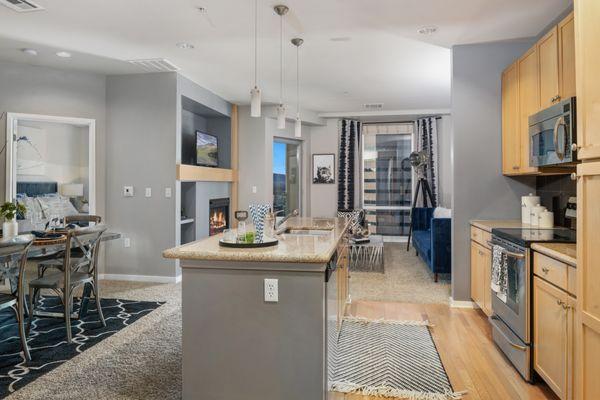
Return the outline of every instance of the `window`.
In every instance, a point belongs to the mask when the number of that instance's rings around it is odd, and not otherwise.
[[[300,185],[301,179],[300,175],[301,143],[297,141],[285,139],[275,139],[273,143],[273,207],[275,212],[282,211],[282,214],[288,215],[294,210],[300,210],[300,203],[301,189]]]
[[[410,215],[413,187],[413,172],[408,158],[413,150],[413,123],[396,123],[394,124],[363,124],[362,141],[362,197],[363,207],[367,213],[367,222],[372,233],[388,236],[407,236],[409,231]]]

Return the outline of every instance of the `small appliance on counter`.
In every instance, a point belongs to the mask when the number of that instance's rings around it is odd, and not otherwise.
[[[537,228],[499,228],[492,230],[492,239],[490,243],[495,258],[499,257],[504,266],[506,282],[501,295],[492,289],[492,308],[493,314],[491,318],[493,340],[511,362],[524,379],[530,382],[532,378],[532,350],[534,345],[532,331],[532,300],[533,258],[531,252],[531,244],[537,242],[576,243],[576,231],[568,228],[543,229]],[[550,217],[546,215],[543,219]]]
[[[570,197],[568,200],[567,207],[565,213],[565,218],[570,221],[571,226],[574,230],[576,228],[577,208],[577,198],[575,197]]]

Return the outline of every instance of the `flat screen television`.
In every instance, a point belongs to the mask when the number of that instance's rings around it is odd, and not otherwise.
[[[202,166],[214,167],[218,167],[218,142],[217,137],[200,131],[196,131],[196,164]]]

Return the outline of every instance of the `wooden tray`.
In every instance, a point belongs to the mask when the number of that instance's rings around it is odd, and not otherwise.
[[[33,245],[41,246],[42,245],[49,245],[60,244],[64,243],[66,239],[66,235],[61,235],[60,237],[54,238],[37,238],[33,241]]]
[[[227,242],[222,239],[219,240],[219,245],[223,247],[236,248],[260,248],[276,246],[278,243],[278,239],[271,239],[267,241],[250,243]]]

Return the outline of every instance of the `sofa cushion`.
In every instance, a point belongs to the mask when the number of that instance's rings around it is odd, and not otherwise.
[[[428,261],[431,260],[431,231],[415,231],[413,234],[413,241],[414,245],[419,251],[422,255],[426,257]]]

